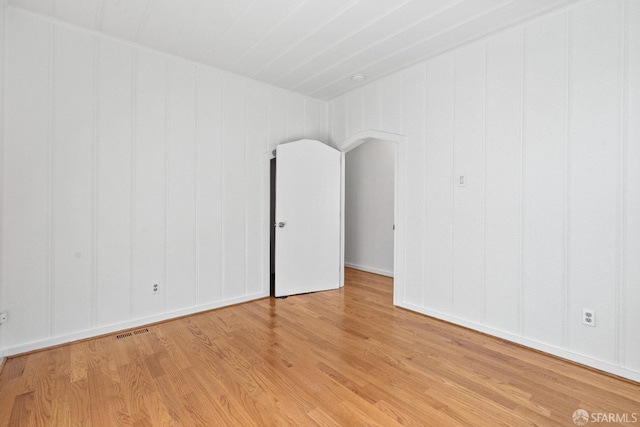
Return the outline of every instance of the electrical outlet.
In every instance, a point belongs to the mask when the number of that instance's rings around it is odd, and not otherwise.
[[[153,283],[151,291],[152,294],[159,294],[160,292],[160,288],[159,283]]]
[[[585,325],[595,327],[596,323],[595,310],[583,308],[583,309],[582,323]]]
[[[6,322],[8,317],[8,313],[7,312],[4,312],[0,313],[0,324],[4,323]]]

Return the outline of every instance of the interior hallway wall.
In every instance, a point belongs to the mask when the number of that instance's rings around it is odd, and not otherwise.
[[[9,320],[2,327],[2,350],[10,354],[268,295],[268,153],[279,143],[307,137],[326,141],[327,107],[325,103],[61,23],[10,6],[6,9],[5,72],[2,167],[0,310],[9,312]]]
[[[336,98],[330,102],[333,144],[365,129],[377,129],[407,136],[407,155],[401,159],[401,168],[406,174],[406,247],[406,265],[398,305],[502,337],[640,381],[640,262],[640,120],[640,2],[629,0],[593,0],[576,5],[429,60]],[[582,324],[582,308],[595,309],[597,326],[591,327]],[[456,184],[460,174],[467,178],[464,187]]]

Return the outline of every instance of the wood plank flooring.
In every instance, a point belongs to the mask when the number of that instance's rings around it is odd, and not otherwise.
[[[579,408],[592,412],[637,414],[640,427],[640,385],[612,377],[537,352],[392,306],[392,284],[389,278],[348,269],[344,289],[279,299],[264,299],[146,327],[123,338],[107,336],[8,359],[0,376],[0,426],[268,426],[272,425],[321,426],[407,425],[422,426],[573,426],[572,413]]]

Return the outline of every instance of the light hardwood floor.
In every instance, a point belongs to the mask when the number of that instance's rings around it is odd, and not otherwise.
[[[233,426],[306,425],[341,426],[378,425],[455,426],[519,426],[524,425],[573,426],[572,415],[576,409],[617,414],[638,413],[640,427],[640,384],[619,379],[521,347],[392,306],[392,284],[389,278],[348,269],[344,289],[279,299],[264,299],[154,325],[120,339],[112,335],[8,359],[0,376],[0,426],[126,426],[161,426],[170,425]]]

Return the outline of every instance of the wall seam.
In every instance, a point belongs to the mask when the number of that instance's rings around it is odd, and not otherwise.
[[[137,83],[138,51],[132,48],[131,89],[131,145],[130,149],[131,155],[131,161],[130,178],[131,182],[130,193],[130,239],[131,245],[130,252],[130,317],[135,319],[136,293],[136,242],[135,238],[136,232],[136,166],[137,158],[136,154],[137,146],[137,129],[136,125],[137,119]]]
[[[621,52],[622,80],[621,93],[622,97],[621,114],[621,135],[619,195],[619,206],[620,210],[619,223],[619,247],[618,298],[616,302],[617,311],[616,358],[620,366],[625,366],[626,362],[626,305],[626,289],[627,283],[626,278],[627,258],[628,200],[628,133],[629,111],[628,107],[629,99],[628,95],[629,85],[628,57],[629,53],[629,36],[628,2],[624,1],[622,5],[622,45]]]
[[[527,57],[526,28],[521,29],[521,50],[522,54],[521,61],[521,88],[520,117],[521,123],[519,139],[520,147],[520,208],[519,217],[520,221],[519,274],[518,299],[518,323],[519,335],[524,336],[525,324],[525,316],[524,309],[525,305],[524,278],[525,240],[525,214],[526,200],[525,187],[526,151],[525,136],[527,128],[527,123],[525,111],[526,99],[525,83],[527,78]]]
[[[402,144],[401,151],[405,160],[398,165],[398,167],[405,166],[401,168],[402,172],[402,185],[401,187],[404,194],[403,201],[403,224],[401,232],[403,245],[402,249],[403,265],[401,278],[402,282],[402,298],[403,302],[406,302],[407,289],[407,253],[406,249],[407,245],[407,235],[406,231],[407,225],[407,203],[406,198],[407,194],[408,164],[408,145],[410,142],[410,138],[406,136],[406,144]],[[401,96],[400,103],[400,134],[404,136],[404,120],[402,119],[405,115],[404,100],[404,90],[405,84],[403,72],[400,76],[400,85],[399,92]],[[395,286],[397,274],[394,270],[394,286]]]
[[[194,164],[194,247],[194,267],[195,295],[196,305],[200,304],[200,284],[199,267],[200,263],[199,226],[199,219],[198,204],[200,187],[199,185],[199,172],[198,161],[199,147],[201,142],[200,133],[200,127],[199,90],[198,90],[200,74],[200,67],[195,66],[194,91],[194,123],[195,127],[194,138],[194,156],[193,160]]]
[[[566,118],[565,123],[566,129],[565,162],[565,181],[564,185],[565,195],[564,229],[563,268],[564,272],[562,294],[562,306],[563,310],[562,327],[562,348],[568,348],[569,338],[569,316],[570,312],[569,293],[571,276],[570,273],[570,231],[571,223],[570,219],[571,211],[571,133],[572,129],[571,116],[571,92],[572,88],[571,81],[572,49],[571,40],[571,12],[567,12],[565,16],[566,26],[566,38],[567,60],[566,64],[567,68],[566,73]]]
[[[225,252],[224,218],[225,210],[224,196],[225,172],[224,163],[225,147],[225,143],[224,139],[225,135],[224,129],[225,117],[225,75],[221,75],[220,108],[221,114],[220,137],[220,178],[220,232],[221,261],[220,276],[220,300],[224,300],[225,296],[225,263],[226,265]]]
[[[164,120],[164,134],[165,156],[165,203],[164,244],[164,312],[167,311],[168,302],[169,280],[169,263],[168,256],[169,252],[168,248],[169,242],[169,183],[170,179],[169,175],[170,143],[168,135],[170,130],[169,103],[171,92],[171,79],[169,59],[164,58],[165,78],[165,91]]]
[[[100,39],[94,36],[93,49],[94,60],[93,67],[93,116],[92,167],[93,171],[92,182],[92,193],[93,197],[92,204],[92,301],[92,327],[95,328],[98,320],[98,273],[99,267],[98,263],[99,251],[98,243],[99,227],[99,139],[98,129],[100,117],[99,116],[99,94],[100,60],[99,56],[100,48]]]
[[[424,80],[425,84],[424,89],[424,108],[423,127],[424,149],[424,174],[423,178],[424,182],[423,195],[423,216],[424,226],[422,243],[423,247],[422,258],[422,267],[423,287],[421,307],[425,307],[427,290],[428,290],[427,267],[428,260],[427,256],[428,228],[427,212],[428,196],[428,149],[429,144],[428,133],[428,98],[429,100],[428,87],[429,80],[428,73],[428,63],[425,63],[424,76]]]
[[[406,199],[402,211],[402,240],[403,244],[402,253],[402,270],[401,296],[401,300],[403,303],[407,302],[407,289],[408,285],[407,280],[407,252],[405,249],[407,246],[407,235],[403,232],[407,227],[407,204]],[[406,197],[406,183],[408,164],[407,149],[409,148],[405,147],[400,147],[401,158],[404,159],[399,163],[399,167],[404,166],[401,170],[403,172],[399,176],[403,185],[400,186]],[[405,76],[403,71],[399,73],[400,88],[399,92],[400,96],[400,120],[399,133],[404,135],[404,80]],[[398,285],[395,279],[398,278],[398,273],[394,270],[394,287]],[[407,143],[410,141],[409,137],[407,137]],[[389,82],[393,82],[393,80],[389,78]],[[347,94],[347,100],[350,98]]]
[[[247,114],[249,90],[248,92],[246,82],[243,82],[242,90],[243,108],[244,138],[243,145],[243,160],[244,172],[243,176],[244,222],[244,278],[244,295],[247,295],[249,262],[247,262],[249,253],[248,248],[249,234],[247,193]]]
[[[486,290],[486,279],[487,263],[486,254],[487,218],[487,205],[486,196],[487,192],[486,188],[487,184],[487,151],[488,129],[487,122],[488,86],[488,53],[487,42],[482,43],[484,54],[483,81],[483,107],[482,158],[482,221],[481,252],[482,266],[480,287],[481,297],[481,318],[480,323],[485,325],[486,319],[487,293]]]
[[[454,186],[456,171],[456,136],[455,127],[456,105],[456,93],[457,61],[458,55],[455,53],[452,60],[451,95],[451,137],[452,145],[451,149],[452,155],[451,174],[450,178],[451,212],[451,255],[450,272],[451,276],[449,294],[449,311],[453,316],[454,310],[455,269],[455,184]]]
[[[55,258],[54,254],[55,248],[55,196],[54,192],[55,186],[55,161],[54,163],[55,137],[56,132],[54,119],[55,97],[55,72],[56,40],[57,34],[55,26],[49,23],[49,73],[48,77],[49,93],[49,114],[48,167],[48,178],[47,189],[48,193],[47,208],[47,276],[46,281],[47,285],[46,294],[47,305],[46,312],[49,325],[48,332],[49,337],[54,336],[55,324],[55,282],[54,278],[55,272]]]

